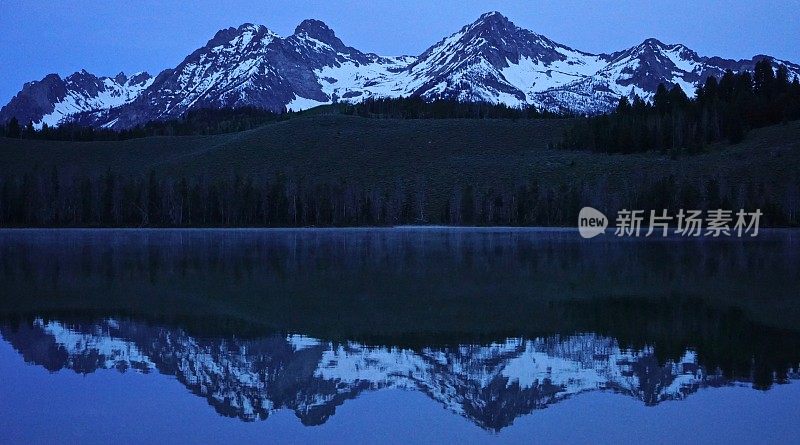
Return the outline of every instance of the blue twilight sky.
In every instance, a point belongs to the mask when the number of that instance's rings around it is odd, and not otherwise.
[[[361,50],[385,55],[416,54],[488,11],[498,10],[517,24],[575,48],[592,52],[611,52],[635,45],[651,36],[668,43],[683,43],[703,55],[717,55],[732,58],[749,58],[761,52],[800,63],[800,1],[721,0],[684,2],[673,0],[630,1],[586,0],[535,1],[407,0],[400,1],[368,0],[327,1],[283,0],[182,1],[172,0],[78,0],[66,1],[0,0],[0,105],[5,104],[27,82],[54,72],[64,76],[82,68],[102,76],[146,70],[155,75],[162,69],[174,66],[195,49],[205,44],[217,30],[248,22],[262,24],[281,35],[288,35],[303,18],[317,18],[327,23],[345,43]]]

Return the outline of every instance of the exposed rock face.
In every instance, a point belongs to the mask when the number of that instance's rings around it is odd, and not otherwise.
[[[490,12],[424,51],[420,56],[384,57],[360,51],[344,44],[326,24],[318,20],[304,20],[289,37],[282,38],[263,26],[250,24],[221,30],[204,46],[195,51],[176,67],[166,70],[153,79],[144,72],[133,76],[97,77],[83,71],[63,79],[53,74],[25,85],[20,93],[0,111],[0,122],[15,116],[22,122],[56,125],[68,119],[98,127],[128,128],[152,120],[176,118],[193,108],[253,106],[276,112],[304,109],[338,101],[356,102],[372,97],[420,96],[429,100],[442,98],[500,103],[515,107],[533,106],[553,110],[567,110],[588,114],[605,112],[614,107],[621,96],[638,95],[649,100],[660,83],[681,87],[689,96],[708,75],[720,76],[726,70],[753,70],[755,62],[765,58],[788,67],[791,76],[800,76],[800,65],[762,55],[741,61],[702,56],[680,44],[668,45],[652,38],[635,47],[609,54],[592,54],[573,49],[515,25],[500,13]]]
[[[15,116],[22,125],[32,121],[38,128],[43,125],[56,126],[79,113],[115,107],[129,103],[152,84],[154,78],[145,72],[137,73],[129,77],[122,72],[114,77],[98,77],[85,71],[79,71],[63,79],[56,74],[50,74],[41,80],[26,83],[21,91],[5,106],[0,111],[0,122],[5,122]]]

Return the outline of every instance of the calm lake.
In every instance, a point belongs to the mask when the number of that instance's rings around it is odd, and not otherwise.
[[[800,437],[800,230],[762,230],[757,238],[618,238],[607,235],[584,241],[575,230],[395,228],[391,229],[211,230],[0,230],[0,443],[72,443],[185,442],[446,443],[457,437],[466,443],[653,442],[786,442]]]

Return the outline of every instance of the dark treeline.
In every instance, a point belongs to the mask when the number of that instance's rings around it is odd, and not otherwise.
[[[438,100],[429,102],[418,96],[391,98],[371,98],[361,102],[345,106],[342,110],[343,114],[356,115],[361,117],[405,119],[517,119],[571,117],[566,114],[553,113],[545,111],[539,111],[534,107],[516,108],[501,104],[495,104],[483,102],[465,102],[454,100]]]
[[[560,146],[569,149],[589,149],[594,151],[628,153],[654,150],[676,154],[686,151],[692,153],[702,151],[707,144],[726,140],[732,143],[741,142],[749,129],[767,126],[800,118],[800,80],[796,77],[791,81],[787,68],[781,64],[775,71],[769,61],[763,60],[756,64],[754,73],[746,72],[735,74],[729,70],[719,80],[711,75],[695,92],[695,97],[690,99],[678,85],[669,90],[662,84],[658,87],[651,104],[635,96],[631,102],[627,97],[622,97],[615,111],[607,115],[585,118],[566,132]]]
[[[215,109],[206,108],[187,111],[181,118],[163,121],[152,121],[140,126],[124,130],[96,128],[68,122],[55,127],[44,124],[38,131],[31,121],[24,125],[14,118],[0,126],[0,137],[70,141],[110,141],[157,136],[181,136],[219,134],[243,131],[259,127],[272,122],[286,120],[305,113],[295,112],[276,113],[254,107]],[[454,100],[439,100],[428,103],[419,97],[387,99],[370,99],[358,104],[339,103],[328,106],[329,112],[363,117],[405,119],[436,119],[453,118],[476,119],[521,119],[570,117],[569,115],[538,111],[533,107],[515,108],[500,104],[459,102]]]
[[[247,227],[378,226],[425,224],[481,226],[574,226],[580,208],[590,203],[614,218],[618,209],[668,209],[673,216],[680,209],[762,209],[762,226],[800,226],[800,183],[771,185],[764,179],[728,182],[718,177],[696,178],[630,178],[636,187],[609,190],[602,178],[597,181],[580,180],[570,184],[552,184],[534,179],[516,186],[500,187],[459,186],[431,188],[422,180],[415,182],[397,180],[394,186],[368,187],[348,182],[316,183],[283,174],[260,177],[234,175],[226,177],[162,177],[154,173],[143,176],[121,176],[110,171],[102,175],[64,174],[55,169],[0,178],[0,226],[9,227]]]
[[[275,113],[254,107],[213,109],[207,108],[191,110],[178,119],[162,121],[152,121],[140,126],[125,130],[116,130],[90,127],[72,123],[66,123],[54,128],[44,124],[40,130],[35,129],[33,123],[29,122],[22,127],[15,117],[0,127],[0,136],[16,138],[70,141],[111,141],[156,136],[179,136],[216,134],[237,132],[252,129],[269,123],[291,118],[295,113]]]

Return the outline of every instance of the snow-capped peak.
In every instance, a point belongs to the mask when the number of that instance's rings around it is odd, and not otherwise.
[[[579,78],[593,74],[605,64],[603,57],[578,51],[553,41],[543,36],[517,26],[501,14],[494,12],[482,15],[479,19],[425,51],[411,68],[413,78],[417,81],[415,93],[431,99],[444,97],[470,101],[485,101],[518,106],[530,105],[534,93],[558,86]]]
[[[341,42],[332,30],[322,21],[314,19],[305,19],[296,28],[293,35],[303,36],[316,39],[332,46],[338,46]]]
[[[127,77],[123,72],[113,78],[98,78],[84,70],[62,79],[55,75],[30,83],[0,111],[0,123],[15,116],[21,121],[55,124],[71,118],[83,124],[126,128],[152,120],[176,119],[192,108],[253,106],[277,112],[302,109],[338,101],[357,102],[372,97],[420,96],[428,100],[451,99],[500,103],[516,107],[533,107],[595,114],[613,109],[621,96],[638,95],[649,100],[660,83],[680,87],[689,95],[710,75],[721,76],[725,70],[752,70],[756,60],[765,59],[788,66],[791,76],[800,75],[800,65],[763,56],[741,61],[701,56],[682,44],[666,44],[651,37],[636,46],[608,54],[594,54],[577,50],[517,25],[497,11],[491,11],[433,45],[417,57],[387,57],[361,51],[345,44],[325,22],[309,18],[299,24],[292,35],[283,38],[262,25],[247,23],[218,31],[206,44],[189,55],[175,68],[165,70],[155,79],[143,74]]]
[[[56,74],[50,74],[40,81],[27,83],[19,93],[0,112],[0,121],[4,121],[16,116],[20,122],[32,122],[35,128],[40,128],[45,124],[55,127],[76,114],[99,109],[108,109],[128,104],[152,84],[153,78],[144,71],[128,77],[122,72],[113,77],[98,77],[83,69],[63,78]]]

